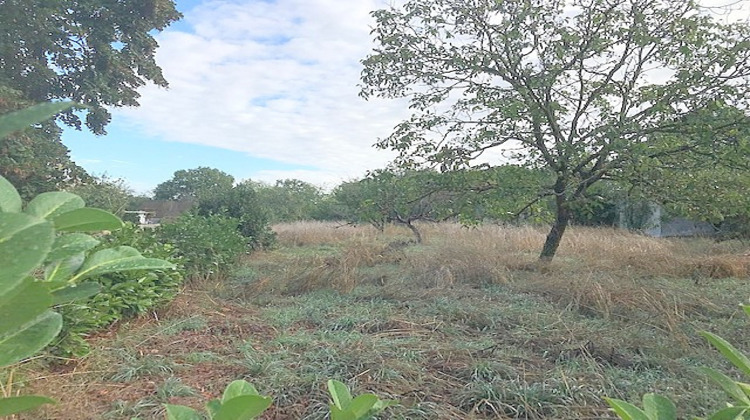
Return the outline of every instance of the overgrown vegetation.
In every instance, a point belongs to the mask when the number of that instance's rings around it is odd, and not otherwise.
[[[124,227],[101,237],[101,244],[93,250],[112,248],[116,246],[127,246],[140,250],[143,256],[167,261],[180,268],[166,271],[145,270],[105,274],[91,279],[99,285],[99,292],[87,299],[62,305],[56,309],[63,315],[63,329],[52,345],[54,352],[61,355],[81,357],[87,354],[89,350],[86,337],[115,322],[143,314],[171,301],[177,294],[183,282],[185,266],[183,258],[177,255],[179,249],[161,241],[153,231],[140,229],[130,223],[126,223]]]
[[[426,233],[423,245],[411,244],[408,228],[387,227],[384,234],[369,226],[337,228],[335,223],[296,223],[275,226],[279,247],[245,256],[226,281],[187,290],[161,312],[126,324],[92,340],[90,356],[70,363],[62,372],[75,370],[75,375],[54,375],[38,364],[26,365],[15,376],[15,385],[55,396],[57,390],[73,386],[87,396],[46,408],[41,418],[55,418],[72,413],[80,418],[123,417],[162,418],[165,403],[201,408],[208,399],[220,396],[226,384],[244,378],[274,400],[268,415],[283,418],[325,418],[328,412],[325,382],[333,377],[349,385],[355,393],[372,392],[383,398],[400,400],[399,406],[389,408],[388,418],[615,418],[602,396],[637,402],[648,391],[666,395],[677,403],[679,417],[704,416],[722,406],[723,391],[705,380],[698,368],[705,365],[728,373],[728,367],[695,332],[706,329],[730,339],[740,349],[749,349],[746,327],[735,297],[749,295],[747,246],[735,241],[653,239],[613,229],[574,228],[561,245],[559,259],[539,272],[535,253],[545,237],[544,231],[528,227],[485,226],[468,229],[455,224],[431,224],[420,226]],[[197,393],[163,391],[161,384],[176,382]]]

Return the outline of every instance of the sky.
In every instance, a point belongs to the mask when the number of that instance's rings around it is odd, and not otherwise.
[[[140,107],[111,109],[113,116],[106,137],[66,128],[62,140],[71,151],[71,158],[90,173],[125,179],[135,192],[147,194],[158,184],[171,178],[175,171],[205,166],[219,169],[234,176],[237,181],[249,179],[271,183],[278,179],[296,178],[327,188],[362,176],[369,170],[382,168],[396,156],[393,152],[375,149],[373,145],[378,139],[388,136],[396,124],[410,116],[406,100],[372,99],[366,101],[358,96],[361,61],[374,47],[370,31],[375,23],[369,12],[388,6],[389,0],[177,0],[176,5],[185,17],[155,36],[160,46],[155,57],[170,85],[167,89],[150,85],[141,89]],[[736,3],[736,0],[701,0],[704,5]]]
[[[327,188],[364,175],[366,171],[383,167],[396,155],[372,147],[378,138],[386,137],[398,122],[409,116],[405,101],[360,98],[358,86],[362,60],[373,48],[370,31],[374,23],[369,11],[387,6],[383,0],[177,0],[176,5],[185,18],[155,36],[160,46],[155,57],[169,83],[168,89],[149,85],[141,89],[140,107],[113,108],[107,136],[95,136],[89,132],[65,128],[62,141],[71,151],[71,158],[90,173],[125,179],[137,193],[147,193],[178,170],[205,166],[219,169],[232,175],[239,181],[250,178],[257,181],[273,182],[278,179],[296,178]]]

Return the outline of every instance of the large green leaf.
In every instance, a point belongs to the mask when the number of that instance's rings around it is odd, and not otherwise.
[[[699,332],[706,339],[723,354],[725,358],[742,371],[746,375],[750,376],[750,360],[732,345],[722,338],[709,332]]]
[[[83,264],[85,259],[85,253],[80,253],[69,258],[55,262],[49,265],[45,269],[45,281],[57,283],[65,283],[70,280]]]
[[[347,410],[343,410],[339,408],[336,405],[332,404],[329,407],[331,420],[358,420],[353,413]]]
[[[222,403],[221,407],[212,420],[246,420],[253,419],[261,414],[271,405],[272,401],[271,397],[265,397],[257,395],[243,395],[231,399]]]
[[[330,393],[335,406],[345,411],[349,406],[351,404],[352,398],[351,394],[347,386],[341,382],[336,380],[329,380],[327,384]]]
[[[727,394],[736,401],[746,405],[750,405],[750,397],[748,397],[738,383],[733,380],[726,375],[713,369],[702,366],[701,371],[708,376],[715,382],[720,385]]]
[[[210,419],[214,419],[214,418],[218,413],[221,408],[221,401],[217,399],[212,399],[206,403],[206,409],[208,414],[208,418]]]
[[[178,405],[165,404],[167,420],[203,420],[203,417],[195,410],[189,407]]]
[[[244,380],[235,380],[228,385],[225,390],[222,397],[222,403],[239,396],[248,395],[259,395],[258,391],[253,385],[248,382]]]
[[[85,206],[84,200],[80,197],[71,193],[59,191],[41,193],[28,203],[24,212],[37,217],[49,220],[53,220],[60,215],[81,208]]]
[[[42,219],[19,213],[0,213],[0,297],[17,285],[38,266],[43,262],[54,240],[54,231],[50,223]]]
[[[0,298],[0,337],[10,334],[38,317],[48,309],[52,303],[52,297],[44,286],[34,281],[30,278],[27,278],[12,290]]]
[[[657,420],[676,420],[677,417],[676,408],[672,401],[665,397],[652,393],[648,393],[643,396],[643,404],[645,412],[650,419]]]
[[[16,213],[21,211],[22,205],[22,201],[20,196],[15,188],[8,180],[1,176],[0,177],[0,212],[12,212]]]
[[[35,320],[19,329],[16,333],[0,338],[0,367],[9,365],[32,356],[51,342],[60,331],[62,326],[62,318],[60,314],[52,311],[47,311]]]
[[[373,407],[378,401],[378,397],[372,394],[361,394],[354,398],[351,403],[348,409],[354,416],[358,419],[364,418]]]
[[[634,405],[622,400],[609,398],[605,397],[606,401],[619,417],[624,420],[651,420],[643,410]]]
[[[745,420],[746,417],[744,415],[750,411],[750,407],[727,407],[711,415],[707,420]]]
[[[89,277],[108,273],[134,270],[147,269],[151,270],[158,269],[173,269],[175,265],[163,260],[143,257],[136,249],[126,246],[117,247],[98,251],[87,258],[82,267],[70,281],[74,283],[82,279]]]
[[[75,232],[84,232],[119,229],[123,226],[123,222],[116,216],[104,210],[92,208],[80,208],[60,215],[54,218],[54,224],[56,229],[60,231]]]
[[[49,398],[41,396],[18,396],[16,397],[12,397],[0,398],[0,417],[7,416],[32,410],[44,404],[53,404],[56,402]]]
[[[101,284],[94,282],[85,282],[77,285],[71,285],[67,287],[56,290],[52,292],[53,301],[53,305],[57,305],[82,300],[94,295],[101,290]]]
[[[17,111],[0,115],[0,139],[5,137],[14,132],[22,130],[32,125],[48,120],[60,112],[79,105],[71,102],[49,102],[39,104]]]
[[[93,248],[100,243],[100,241],[87,234],[81,233],[71,233],[57,236],[51,250],[47,256],[47,261],[55,261],[65,259],[89,250]]]

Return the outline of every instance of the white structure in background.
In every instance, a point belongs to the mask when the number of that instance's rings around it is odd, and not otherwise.
[[[706,222],[694,221],[683,218],[668,218],[664,215],[663,210],[661,205],[651,202],[638,202],[636,203],[627,203],[620,206],[618,213],[618,227],[627,229],[639,231],[648,236],[657,237],[709,236],[716,235],[716,228],[711,224]]]
[[[150,216],[154,216],[154,212],[150,211],[139,210],[137,211],[124,211],[125,214],[133,214],[137,215],[138,225],[142,226],[149,225],[153,224]]]

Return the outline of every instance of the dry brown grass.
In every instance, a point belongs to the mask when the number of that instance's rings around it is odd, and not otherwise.
[[[389,227],[383,234],[368,226],[356,227],[338,224],[306,222],[274,226],[282,246],[324,245],[335,246],[337,251],[325,257],[318,253],[299,254],[280,251],[285,257],[277,262],[285,268],[280,276],[257,283],[255,292],[279,290],[291,295],[325,287],[348,292],[358,285],[368,283],[386,287],[391,293],[408,289],[443,289],[463,285],[507,284],[516,291],[540,295],[551,301],[604,317],[635,317],[652,320],[667,332],[675,332],[679,322],[692,307],[710,311],[711,304],[702,295],[702,289],[676,288],[670,282],[681,281],[686,284],[703,284],[719,278],[747,278],[750,274],[750,256],[744,255],[737,245],[717,244],[709,240],[697,240],[653,238],[617,229],[572,227],[567,232],[552,265],[539,265],[537,260],[547,229],[490,225],[467,227],[450,223],[420,225],[425,240],[422,246],[409,242],[409,231],[398,227]],[[268,256],[257,257],[267,262]]]
[[[283,246],[294,246],[327,245],[345,242],[358,238],[363,239],[371,239],[376,237],[378,233],[374,227],[368,225],[360,226],[355,226],[347,224],[343,222],[330,222],[303,221],[299,222],[272,225],[272,229],[277,235],[278,243]]]

